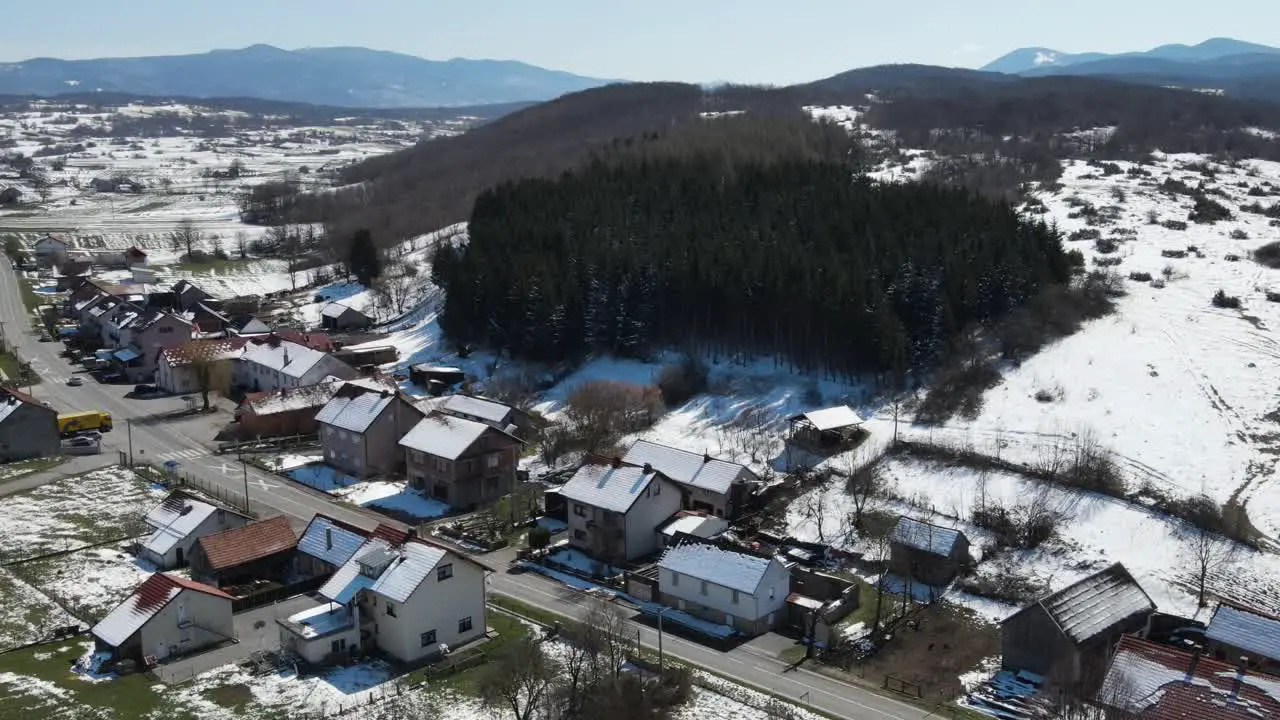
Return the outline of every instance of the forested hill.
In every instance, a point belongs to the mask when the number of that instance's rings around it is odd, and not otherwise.
[[[966,191],[934,185],[882,185],[853,177],[849,162],[820,155],[730,160],[723,152],[622,152],[551,179],[529,179],[505,184],[480,194],[471,218],[469,243],[438,252],[433,272],[448,294],[441,325],[452,340],[500,348],[522,357],[550,361],[574,358],[592,350],[637,355],[662,347],[695,347],[721,353],[767,353],[788,359],[799,368],[845,374],[868,371],[906,372],[933,364],[958,328],[1001,315],[1050,284],[1064,282],[1070,272],[1057,233],[1041,223],[1021,219],[1006,205],[983,200]]]

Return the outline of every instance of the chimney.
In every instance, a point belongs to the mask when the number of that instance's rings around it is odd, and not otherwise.
[[[1231,700],[1234,701],[1239,698],[1239,694],[1246,672],[1249,658],[1245,655],[1241,655],[1238,662],[1237,672],[1234,678],[1230,695]]]
[[[703,460],[704,464],[709,463],[712,459],[712,458],[709,454],[709,453],[704,450],[704,455]]]
[[[283,357],[284,365],[288,366],[289,362],[289,358],[288,349],[286,345],[283,349]]]
[[[653,471],[652,465],[649,463],[645,463],[643,466],[643,470],[644,474],[651,474]]]
[[[325,534],[326,546],[326,550],[331,550],[333,547],[332,528],[326,528]]]
[[[621,458],[615,455],[612,459],[611,463],[613,468],[617,468],[621,466],[622,462]]]
[[[418,534],[416,526],[411,525],[406,529],[407,537],[411,539],[416,538]]]
[[[1188,683],[1193,682],[1195,671],[1197,668],[1202,654],[1202,650],[1198,645],[1194,650],[1187,669],[1184,681]]]

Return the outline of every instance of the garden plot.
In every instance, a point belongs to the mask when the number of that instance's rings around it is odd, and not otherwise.
[[[103,617],[155,571],[155,567],[128,554],[123,545],[107,545],[78,551],[10,567],[12,572],[73,613],[83,622],[92,624]]]
[[[6,531],[0,541],[0,561],[9,561],[72,549],[103,541],[139,534],[144,531],[141,521],[146,512],[167,494],[164,490],[141,479],[126,468],[110,467],[57,481],[23,493],[0,498],[0,524]]]

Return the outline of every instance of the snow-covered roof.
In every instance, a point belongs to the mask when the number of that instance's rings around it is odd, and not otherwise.
[[[1068,638],[1078,645],[1083,643],[1134,616],[1154,611],[1155,605],[1121,563],[1117,563],[1034,603],[1044,609]]]
[[[807,420],[819,431],[825,431],[862,424],[864,420],[850,407],[842,405],[818,410],[805,412],[791,418],[793,421],[802,418]]]
[[[244,340],[237,338],[228,339],[213,339],[201,340],[173,347],[165,348],[161,351],[162,360],[172,367],[186,365],[198,359],[213,361],[224,359],[233,359],[244,345]]]
[[[504,423],[513,412],[512,408],[499,402],[465,395],[451,395],[443,398],[438,407],[446,412],[474,417],[490,423]]]
[[[689,542],[667,550],[657,564],[660,568],[686,576],[750,594],[755,593],[773,560],[699,543]]]
[[[1280,662],[1280,620],[1262,614],[1225,604],[1219,606],[1214,613],[1205,631],[1205,636],[1208,640],[1244,650],[1252,657],[1262,657]]]
[[[712,538],[727,530],[729,525],[725,519],[712,516],[692,514],[687,514],[677,518],[661,529],[664,536],[673,537],[678,533],[682,533],[702,538]]]
[[[162,556],[198,528],[202,523],[218,510],[215,506],[179,494],[175,494],[168,497],[146,515],[145,521],[154,531],[143,543],[143,547]]]
[[[53,412],[39,403],[35,398],[20,391],[8,388],[0,388],[0,422],[2,422],[24,405],[39,408],[48,412]]]
[[[605,465],[589,464],[583,466],[559,490],[560,495],[572,501],[614,512],[626,513],[655,479],[661,477],[660,473],[629,465]]]
[[[891,533],[890,542],[895,543],[943,557],[948,557],[962,535],[960,531],[924,522],[902,515]]]
[[[343,604],[349,603],[360,590],[367,589],[395,602],[405,602],[414,591],[447,554],[445,549],[419,542],[408,542],[395,548],[378,537],[365,542],[320,589],[319,593],[324,597]]]
[[[226,599],[229,613],[231,596],[213,587],[163,573],[155,573],[149,577],[127,598],[91,629],[93,634],[111,646],[117,647],[123,644],[180,593],[184,590],[191,590]]]
[[[1280,677],[1248,671],[1203,655],[1198,657],[1177,648],[1125,635],[1120,640],[1096,699],[1102,704],[1121,709],[1145,719],[1158,720],[1251,720],[1255,718],[1280,717]]]
[[[324,406],[316,416],[316,421],[355,433],[364,433],[369,427],[397,398],[394,394],[382,394],[374,392],[367,392],[353,397],[335,396]]]
[[[324,358],[326,354],[286,340],[275,344],[250,342],[243,349],[241,359],[247,362],[257,364],[292,377],[302,377]]]
[[[335,378],[327,378],[325,382],[293,388],[285,388],[264,392],[256,396],[251,394],[244,405],[256,415],[260,416],[324,406],[331,400],[343,383]]]
[[[363,316],[364,314],[352,307],[336,302],[328,302],[321,310],[321,316],[335,319],[350,311]]]
[[[399,445],[422,452],[452,460],[457,458],[487,431],[495,430],[486,424],[462,418],[437,413],[428,415],[420,421],[399,441]]]
[[[351,627],[354,622],[353,614],[346,606],[330,602],[297,613],[280,622],[284,626],[304,638],[309,640],[322,637]]]
[[[323,515],[318,514],[313,517],[298,542],[298,551],[336,566],[341,566],[349,560],[366,540],[363,535],[342,525]]]
[[[622,459],[627,463],[641,466],[647,463],[674,481],[720,494],[728,493],[733,483],[746,468],[742,465],[712,458],[708,455],[691,452],[639,439],[628,451]]]

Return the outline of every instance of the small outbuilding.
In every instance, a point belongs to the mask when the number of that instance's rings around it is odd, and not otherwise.
[[[801,413],[789,418],[792,441],[804,446],[823,451],[837,450],[846,447],[854,441],[862,431],[861,427],[864,421],[852,408],[842,405]]]
[[[889,570],[892,574],[931,586],[944,586],[949,584],[969,562],[969,541],[963,532],[917,520],[906,516],[901,516],[889,537],[890,555]]]
[[[326,330],[335,331],[349,331],[366,329],[372,325],[372,319],[367,315],[349,306],[335,302],[330,302],[321,309],[321,324]]]
[[[195,499],[180,491],[176,491],[146,514],[145,521],[153,532],[140,544],[139,557],[162,569],[170,569],[184,566],[187,562],[193,545],[202,537],[245,525],[251,519],[238,512]]]
[[[1107,658],[1121,636],[1144,630],[1156,606],[1121,563],[1116,564],[1028,605],[1004,620],[1001,626],[1003,668],[1016,671],[1028,671],[1048,678],[1061,687],[1077,686],[1087,690],[1096,688],[1107,665]]]
[[[1244,658],[1247,667],[1280,676],[1280,618],[1262,611],[1235,604],[1223,603],[1216,609],[1205,630],[1206,650],[1219,660],[1234,663]]]
[[[227,587],[255,580],[268,580],[283,581],[289,573],[297,540],[286,518],[281,515],[201,538],[191,551],[190,564],[193,578],[218,587]]]

